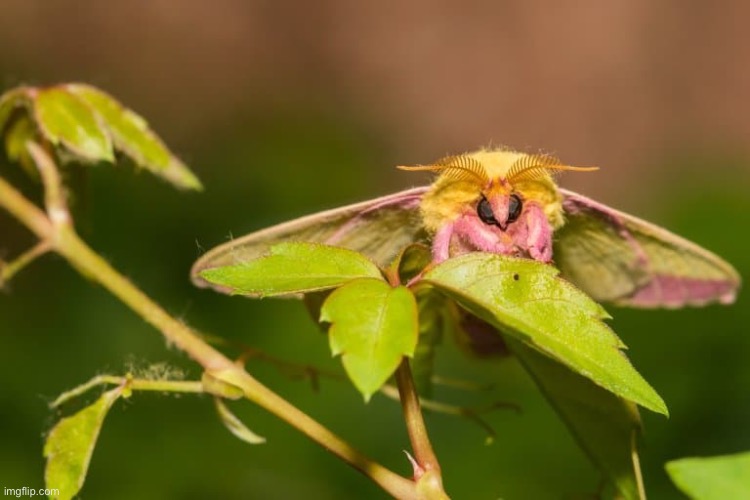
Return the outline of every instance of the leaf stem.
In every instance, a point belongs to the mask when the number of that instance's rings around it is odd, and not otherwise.
[[[10,262],[0,263],[0,289],[6,283],[10,281],[12,277],[37,258],[46,253],[50,250],[50,246],[48,242],[42,240],[25,252]]]
[[[67,205],[66,194],[59,172],[50,154],[39,145],[29,140],[26,144],[26,148],[37,167],[40,173],[40,177],[44,185],[45,205],[48,216],[54,224],[70,224],[71,220]]]
[[[245,397],[288,423],[368,477],[392,496],[402,499],[415,499],[417,494],[415,484],[370,459],[258,381],[244,370],[201,339],[199,334],[183,323],[173,318],[135,286],[81,240],[65,216],[59,217],[60,213],[47,215],[22,195],[4,179],[0,178],[0,204],[41,239],[48,242],[54,250],[67,259],[69,263],[85,276],[97,282],[126,304],[137,314],[161,332],[168,341],[184,351],[207,371],[231,375],[232,382],[243,390]],[[39,147],[32,152],[41,171],[47,166],[54,166],[53,160]],[[59,208],[60,191],[55,191],[45,199],[55,209]],[[48,177],[45,181],[51,180],[54,185],[57,180]]]
[[[58,396],[54,401],[49,404],[50,408],[56,408],[65,403],[83,394],[94,387],[107,384],[112,385],[121,385],[126,387],[131,390],[140,391],[174,392],[185,393],[202,393],[206,392],[201,381],[134,379],[129,373],[127,376],[104,375],[96,376],[85,383],[63,393]]]
[[[75,398],[85,393],[96,386],[108,384],[113,385],[120,385],[123,381],[123,377],[110,375],[99,375],[80,385],[62,393],[53,401],[49,403],[49,407],[54,409]]]

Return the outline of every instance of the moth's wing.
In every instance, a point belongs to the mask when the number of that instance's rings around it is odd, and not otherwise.
[[[314,242],[345,247],[365,254],[380,266],[386,266],[405,245],[427,238],[423,228],[419,205],[427,187],[418,187],[371,200],[309,215],[255,232],[228,242],[209,251],[194,263],[191,272],[191,277],[195,285],[202,287],[214,286],[201,278],[199,273],[206,269],[231,265],[260,257],[274,244],[289,241]],[[213,287],[220,291],[227,291],[220,287]]]
[[[554,259],[563,276],[597,300],[628,306],[650,308],[660,307],[675,308],[687,305],[698,306],[713,302],[732,303],[740,284],[740,277],[730,264],[703,248],[660,227],[609,207],[573,192],[562,190],[566,224],[555,233]]]

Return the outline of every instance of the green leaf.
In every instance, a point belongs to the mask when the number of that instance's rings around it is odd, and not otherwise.
[[[392,287],[380,279],[365,278],[351,282],[334,291],[323,304],[320,320],[331,323],[329,331],[330,346],[334,356],[341,355],[344,367],[349,377],[366,400],[384,384],[397,368],[403,356],[412,357],[416,346],[418,331],[417,306],[414,296],[410,290],[402,286]]]
[[[602,472],[615,486],[622,497],[628,500],[645,498],[636,448],[636,437],[640,433],[641,423],[637,408],[632,402],[621,399],[552,359],[510,337],[506,342],[571,431],[581,447]]]
[[[312,243],[281,243],[270,248],[268,255],[235,265],[208,269],[201,272],[201,277],[214,284],[224,286],[236,294],[256,296],[276,296],[324,290],[337,287],[358,278],[383,278],[377,266],[361,254],[344,248]]]
[[[34,100],[35,117],[42,133],[52,144],[63,146],[83,162],[114,161],[114,153],[111,138],[95,113],[84,101],[68,91],[63,87],[54,87],[37,90]]]
[[[214,399],[217,412],[222,422],[231,433],[241,440],[250,444],[262,444],[266,442],[265,438],[254,433],[237,417],[232,413],[220,398],[216,397]]]
[[[3,93],[0,97],[0,133],[4,133],[4,130],[16,109],[25,106],[29,106],[31,95],[31,89],[27,87],[19,87]]]
[[[48,435],[44,448],[44,455],[47,460],[45,471],[45,483],[47,488],[53,488],[61,491],[57,499],[62,500],[73,498],[80,490],[83,485],[92,454],[103,422],[109,410],[113,404],[122,394],[122,386],[103,393],[96,402],[72,415],[61,419],[53,428]]]
[[[22,115],[12,121],[5,131],[5,149],[9,160],[13,162],[19,162],[24,169],[31,177],[36,179],[39,177],[39,173],[26,147],[28,141],[32,141],[36,140],[38,132],[34,124],[27,115]]]
[[[659,413],[668,414],[666,406],[661,398],[633,367],[620,349],[626,347],[601,319],[609,317],[604,309],[568,282],[557,277],[558,272],[554,267],[531,260],[477,252],[445,261],[426,273],[424,279],[452,297],[463,306],[504,333],[555,359],[604,388],[619,396]]]
[[[32,121],[27,116],[23,116],[13,121],[5,133],[5,146],[8,159],[15,162],[20,160],[22,156],[27,155],[26,142],[35,136],[36,130]]]
[[[174,156],[151,129],[145,119],[122,105],[109,95],[91,86],[82,84],[67,84],[64,88],[84,101],[98,114],[102,123],[108,130],[117,149],[129,157],[138,165],[167,180],[178,187],[193,189],[202,189],[202,185],[198,179],[179,159]]]
[[[671,478],[681,491],[693,500],[745,500],[750,498],[750,451],[736,454],[702,458],[687,458],[671,461],[666,464],[666,469]]]
[[[91,86],[82,84],[66,84],[47,88],[21,87],[7,92],[0,97],[0,132],[7,134],[8,122],[18,125],[14,119],[16,109],[25,106],[32,112],[30,118],[44,138],[55,146],[63,148],[75,160],[86,163],[95,163],[100,161],[115,162],[114,149],[120,151],[137,165],[143,167],[179,187],[191,189],[202,189],[200,181],[179,159],[175,157],[151,129],[143,118],[117,101],[109,95]],[[12,159],[23,161],[22,150],[25,141],[21,140],[28,130],[37,130],[22,123],[14,132],[16,137],[9,141],[6,135],[6,146]]]

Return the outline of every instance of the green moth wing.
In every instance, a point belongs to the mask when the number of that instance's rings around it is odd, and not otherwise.
[[[386,267],[404,247],[414,242],[428,239],[423,227],[419,206],[427,187],[418,187],[374,199],[309,215],[234,239],[207,252],[192,266],[191,277],[195,285],[202,287],[212,287],[220,291],[226,291],[201,279],[200,272],[206,269],[233,265],[263,256],[272,245],[283,242],[315,242],[343,247],[363,253],[381,267]]]
[[[731,265],[716,255],[687,240],[653,224],[614,209],[571,191],[561,189],[566,222],[555,234],[553,258],[562,275],[598,301],[612,302],[618,305],[647,308],[676,308],[688,305],[699,306],[713,302],[732,303],[740,285],[740,277]]]

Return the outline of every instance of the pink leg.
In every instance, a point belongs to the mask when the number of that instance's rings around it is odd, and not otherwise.
[[[446,260],[449,259],[450,243],[453,233],[453,224],[447,224],[438,230],[434,237],[432,244],[433,263],[437,264]]]
[[[526,222],[528,229],[528,236],[527,243],[529,255],[536,260],[547,263],[551,262],[552,258],[552,231],[546,216],[540,207],[535,204],[529,204],[526,208]]]

